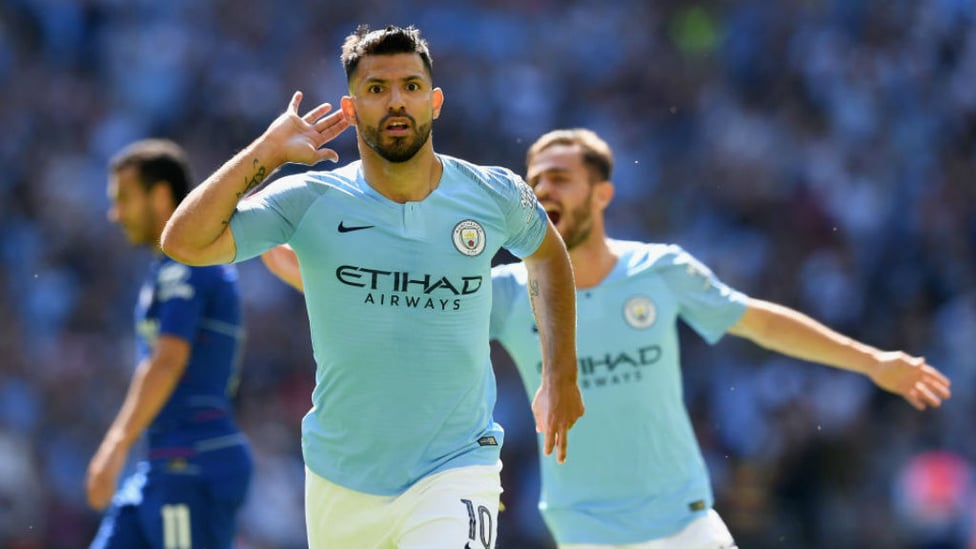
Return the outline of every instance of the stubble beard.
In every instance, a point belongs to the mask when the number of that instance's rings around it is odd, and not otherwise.
[[[588,212],[577,211],[570,217],[573,224],[568,227],[563,238],[568,252],[587,240],[592,232],[592,226],[591,217]]]
[[[156,224],[156,217],[151,207],[147,205],[142,215],[138,226],[126,229],[126,233],[129,238],[133,246],[146,246],[151,247],[159,245],[158,241],[154,241],[152,234],[152,229]]]
[[[561,235],[568,251],[573,249],[587,240],[592,232],[592,221],[591,204],[593,194],[591,190],[583,204],[566,213],[563,220],[566,228]]]
[[[412,135],[392,138],[391,145],[383,145],[379,126],[369,126],[361,124],[357,117],[357,124],[360,129],[363,141],[382,158],[393,163],[401,163],[412,159],[430,138],[432,124],[429,122],[416,128]]]

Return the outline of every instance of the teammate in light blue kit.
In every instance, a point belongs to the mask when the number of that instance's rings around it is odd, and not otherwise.
[[[900,395],[918,409],[938,405],[950,396],[948,379],[923,360],[900,352],[883,352],[839,334],[795,310],[746,296],[726,286],[708,269],[676,245],[616,241],[605,237],[604,211],[612,198],[612,154],[606,143],[590,130],[557,130],[544,135],[528,150],[527,180],[565,240],[573,263],[577,289],[579,381],[587,403],[587,416],[573,428],[573,457],[558,468],[543,460],[540,510],[561,549],[669,549],[735,547],[728,529],[715,511],[708,474],[683,401],[677,326],[679,318],[711,344],[728,332],[790,356],[866,374],[880,387]],[[539,348],[529,304],[525,298],[526,272],[521,263],[497,267],[493,272],[492,337],[502,343],[512,357],[530,395],[539,387]]]
[[[236,269],[232,266],[188,267],[163,256],[157,245],[165,222],[189,190],[190,176],[184,153],[175,143],[162,140],[143,140],[126,147],[111,161],[108,194],[112,204],[108,218],[121,225],[132,244],[152,246],[157,252],[135,307],[138,365],[124,403],[89,466],[87,478],[88,501],[95,509],[108,509],[91,548],[189,549],[199,547],[230,548],[236,533],[236,516],[246,496],[253,468],[249,444],[233,420],[231,398],[235,391],[244,335]],[[148,436],[148,455],[114,495],[119,476],[132,444],[144,433]]]
[[[370,32],[364,26],[345,39],[342,58],[351,90],[338,114],[326,103],[299,117],[300,93],[263,135],[202,184],[176,212],[163,234],[163,250],[190,265],[246,260],[287,242],[297,254],[303,279],[317,369],[312,408],[303,421],[303,453],[307,464],[306,518],[310,547],[493,548],[500,490],[499,457],[503,431],[494,421],[495,384],[489,357],[490,261],[500,246],[525,259],[546,358],[534,407],[547,455],[555,448],[559,462],[566,458],[566,432],[583,411],[577,379],[575,347],[575,305],[572,274],[565,247],[526,183],[507,169],[481,167],[434,152],[430,136],[445,96],[432,85],[430,55],[417,30],[393,27]],[[238,204],[240,198],[284,162],[313,163],[338,156],[323,146],[352,124],[356,126],[361,160],[330,172],[313,172],[285,177]]]

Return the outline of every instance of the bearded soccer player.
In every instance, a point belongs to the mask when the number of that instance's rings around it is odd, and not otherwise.
[[[327,103],[299,116],[300,93],[266,132],[197,188],[170,221],[163,236],[163,251],[190,264],[241,262],[287,242],[295,252],[301,271],[317,369],[311,409],[303,421],[302,445],[306,466],[306,522],[310,547],[425,548],[494,547],[499,502],[502,431],[493,418],[495,391],[488,336],[491,303],[490,260],[501,246],[524,258],[545,357],[534,407],[546,455],[555,451],[558,462],[567,456],[566,432],[584,411],[577,381],[575,346],[575,295],[566,247],[525,182],[510,170],[477,165],[433,151],[432,126],[445,102],[444,92],[433,84],[430,52],[418,29],[393,27],[372,31],[363,26],[347,38],[341,51],[349,89],[338,112],[330,115]],[[284,162],[312,164],[338,155],[323,146],[349,127],[355,125],[360,160],[331,171],[311,171],[275,180],[251,198],[240,199]]]
[[[544,134],[527,150],[527,180],[563,237],[573,262],[578,304],[578,350],[587,417],[574,428],[574,458],[558,469],[543,461],[540,511],[561,549],[682,549],[735,547],[733,537],[715,509],[708,473],[683,400],[677,323],[682,320],[709,343],[715,343],[726,333],[748,339],[768,350],[865,375],[881,388],[899,395],[921,411],[950,397],[949,380],[924,360],[899,351],[884,352],[836,332],[796,310],[745,295],[724,284],[705,266],[678,245],[616,240],[605,235],[605,211],[613,197],[613,154],[605,141],[587,129],[565,129]],[[538,386],[540,353],[529,304],[525,298],[526,274],[523,264],[512,264],[494,268],[491,335],[508,350],[530,395]],[[625,382],[600,384],[590,373],[616,365]]]

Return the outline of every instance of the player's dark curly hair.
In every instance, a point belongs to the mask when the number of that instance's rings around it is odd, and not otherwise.
[[[363,24],[358,27],[355,32],[347,36],[343,44],[341,58],[347,78],[347,83],[351,81],[357,67],[362,58],[369,55],[389,55],[403,53],[415,53],[420,55],[428,74],[432,78],[432,61],[426,40],[422,38],[418,29],[412,26],[404,28],[391,25],[382,30],[376,30],[370,31],[368,25]]]
[[[170,188],[175,205],[178,205],[189,192],[192,185],[191,173],[186,155],[182,148],[174,142],[163,139],[145,139],[130,144],[113,156],[109,163],[109,168],[113,174],[130,167],[135,168],[144,189],[148,190],[156,184],[164,183]]]

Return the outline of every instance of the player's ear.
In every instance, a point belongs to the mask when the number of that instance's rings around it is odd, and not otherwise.
[[[170,186],[168,182],[164,180],[160,180],[150,186],[148,192],[148,197],[155,213],[164,219],[168,217],[176,208]]]
[[[607,207],[612,200],[615,192],[615,186],[608,180],[606,180],[595,184],[593,193],[594,201],[601,211]]]
[[[347,122],[352,126],[356,126],[356,115],[354,98],[350,96],[343,96],[340,101],[340,107]]]
[[[436,119],[438,118],[444,101],[444,95],[442,89],[437,87],[432,90],[432,93],[433,118]]]

